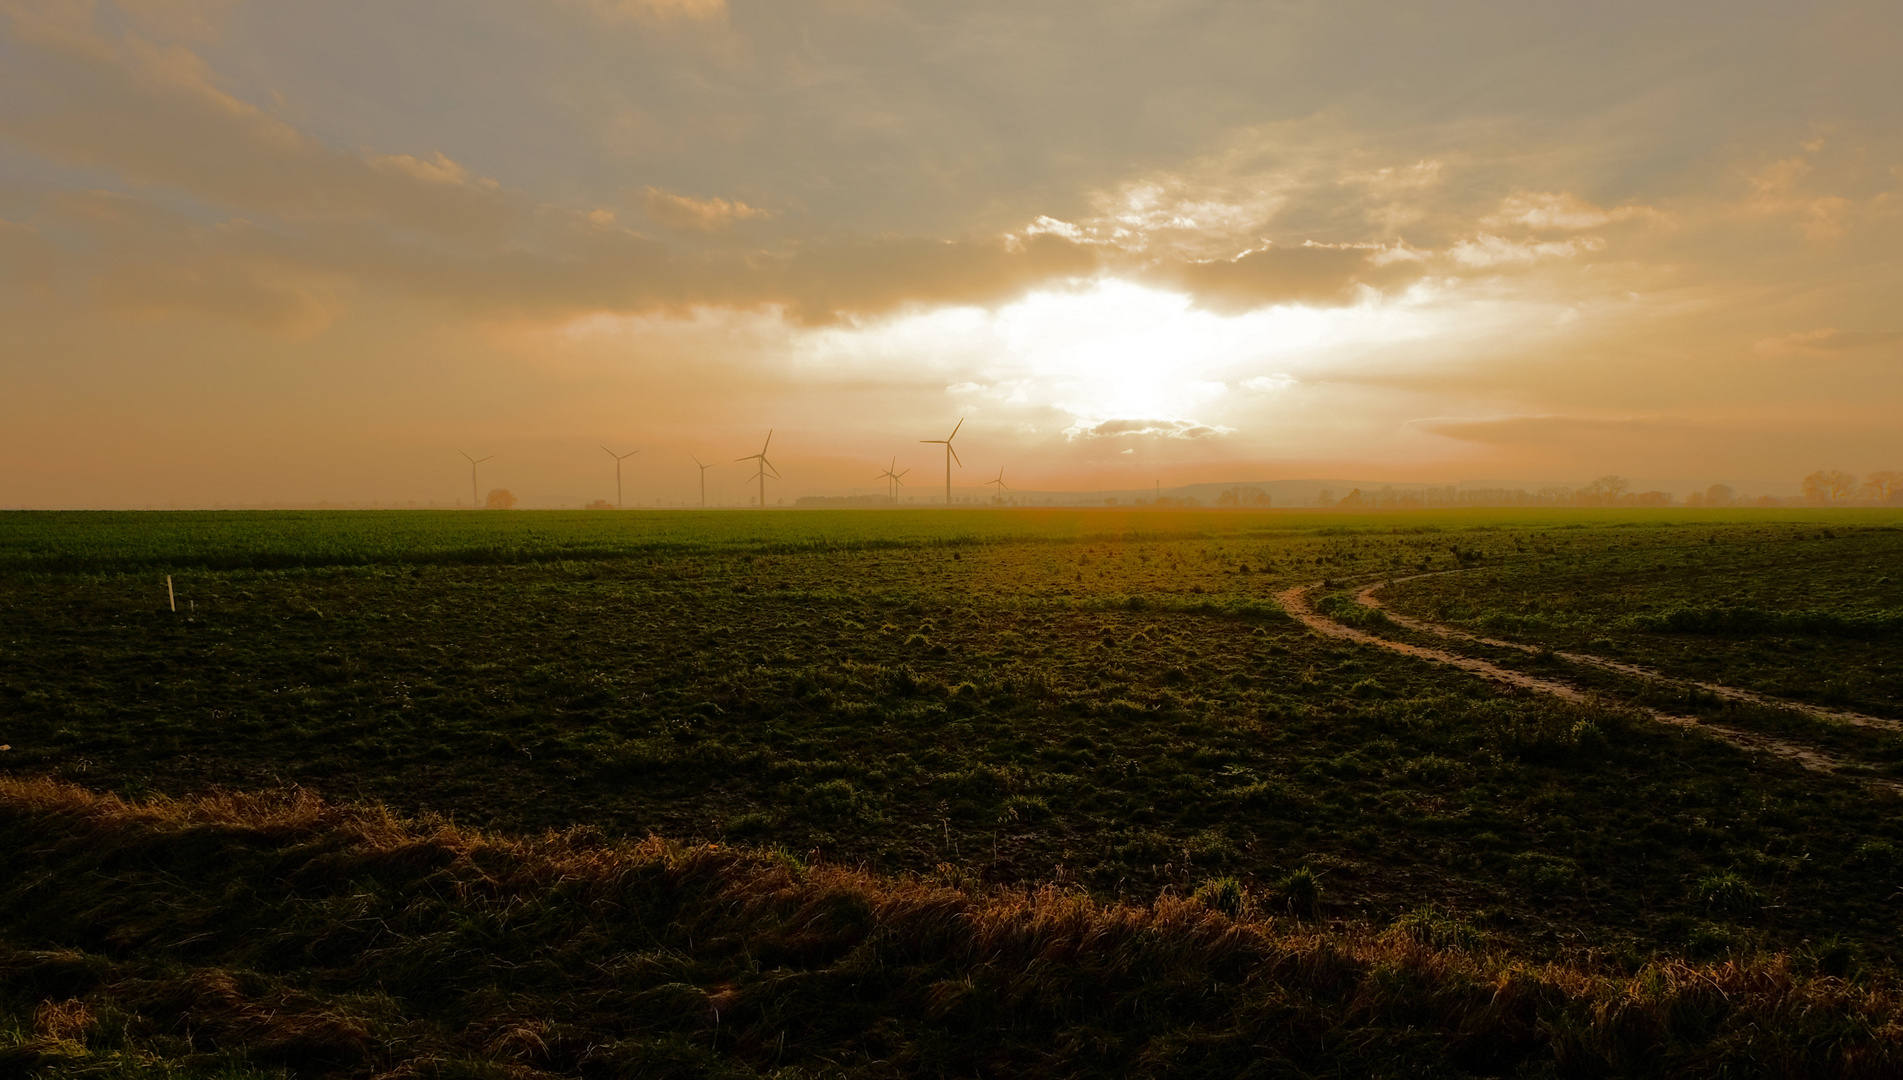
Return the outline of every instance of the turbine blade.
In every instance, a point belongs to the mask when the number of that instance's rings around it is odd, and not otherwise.
[[[963,418],[961,417],[954,429],[953,433],[945,440],[949,443],[953,439],[954,439],[959,430],[962,426]]]
[[[695,461],[696,465],[704,468],[705,466],[701,464],[695,456],[690,454],[690,458]]]
[[[770,445],[771,438],[773,433],[773,429],[770,429],[761,453],[764,454]]]
[[[962,466],[962,460],[956,455],[955,448],[948,439],[946,442],[948,452],[950,452],[954,461],[956,461],[960,468]]]

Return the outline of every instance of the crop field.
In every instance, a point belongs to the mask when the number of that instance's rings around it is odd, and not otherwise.
[[[867,896],[879,923],[888,889],[961,897],[1008,922],[1061,895],[1096,919],[1141,910],[1195,938],[1218,916],[1306,957],[1324,934],[1377,983],[1397,941],[1468,958],[1409,978],[1494,980],[1519,963],[1607,987],[1668,969],[1861,1001],[1816,1006],[1862,1034],[1823,1036],[1787,1074],[1857,1075],[1828,1049],[1877,1038],[1864,1063],[1895,1063],[1903,1015],[1885,1001],[1903,955],[1903,731],[1903,613],[1903,514],[1881,511],[1491,511],[1374,513],[1069,511],[0,514],[0,745],[0,817],[16,850],[40,833],[126,849],[190,833],[191,801],[219,791],[302,806],[388,808],[300,811],[299,844],[347,819],[358,847],[446,844],[445,867],[488,845],[549,843],[555,863],[597,846],[641,865],[757,889],[770,872]],[[97,971],[134,962],[242,970],[285,993],[370,993],[308,972],[290,949],[195,945],[193,933],[58,859],[0,891],[0,1056],[104,1070],[138,1057],[191,1069],[307,1070],[234,1034],[211,1051],[164,1039],[163,1008],[96,989],[161,976],[143,968],[49,992],[48,949]],[[601,1065],[599,1075],[753,1075],[1037,1073],[1025,1057],[987,1058],[929,1008],[905,1020],[904,1053],[788,1022],[738,1035],[725,1056],[696,1009],[660,1005],[653,1038],[696,1048],[676,1065]],[[262,920],[285,838],[255,809],[229,866],[196,847],[140,859],[218,884],[166,902]],[[1564,1045],[1540,1025],[1511,1061],[1449,1056],[1446,1075],[1620,1071],[1596,1034]],[[406,889],[462,905],[471,886],[418,883],[371,858],[361,913],[270,907],[272,919],[387,923]],[[1108,1068],[1140,1028],[1061,1011],[1012,1055],[1067,1030],[1071,1069]],[[1221,1076],[1245,1071],[1198,1040],[1218,1021],[1188,1013],[1138,1040],[1160,1075],[1175,1060]],[[627,976],[712,994],[771,975],[781,942],[736,968],[669,944],[704,967]],[[367,1026],[474,1023],[417,1011],[428,993],[384,972],[384,1004],[355,1005]],[[1394,1034],[1419,1020],[1385,1013],[1347,1075],[1373,1075],[1420,1049]],[[65,1000],[135,1018],[86,1043],[35,1012]],[[1394,645],[1444,649],[1572,688],[1570,698],[1398,651]],[[591,1075],[582,1051],[540,1059],[448,1041],[430,1052]],[[333,1048],[331,1072],[368,1075],[401,1062]],[[1680,1031],[1673,1020],[1646,1037],[1706,1047],[1725,1024]],[[1303,1044],[1272,1070],[1328,1073],[1326,1054]],[[1291,613],[1306,605],[1369,640],[1320,634]],[[88,930],[43,913],[53,903],[100,913]],[[1700,1049],[1675,1076],[1739,1059]],[[1734,701],[1695,682],[1759,694]]]

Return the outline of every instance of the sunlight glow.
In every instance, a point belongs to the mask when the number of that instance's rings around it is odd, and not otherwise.
[[[976,406],[1058,409],[1084,426],[1127,417],[1192,425],[1217,423],[1229,399],[1273,397],[1328,369],[1342,351],[1422,337],[1433,332],[1432,318],[1408,305],[1371,303],[1339,308],[1279,306],[1234,316],[1196,308],[1189,296],[1109,278],[1080,289],[1039,291],[993,311],[968,308],[922,312],[875,325],[814,331],[801,351],[801,366],[815,375],[840,375],[856,369],[876,369],[890,357],[905,356],[914,375],[923,369],[944,373],[948,393]]]

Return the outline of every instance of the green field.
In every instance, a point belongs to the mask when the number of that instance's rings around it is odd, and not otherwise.
[[[1903,513],[1878,511],[1128,512],[1062,511],[0,514],[0,772],[139,799],[297,787],[336,803],[372,803],[508,838],[583,829],[603,842],[717,843],[810,867],[848,867],[874,884],[911,881],[977,898],[1048,886],[1092,904],[1151,906],[1193,896],[1229,914],[1370,943],[1399,929],[1489,963],[1559,964],[1596,978],[1632,979],[1662,963],[1769,964],[1796,980],[1843,976],[1873,994],[1897,976],[1903,826],[1889,778],[1903,776],[1899,736],[1714,701],[1496,648],[1499,662],[1576,677],[1596,697],[1567,703],[1376,647],[1320,637],[1284,613],[1276,594],[1325,579],[1323,610],[1403,640],[1345,599],[1357,586],[1430,572],[1381,594],[1394,610],[1544,649],[1579,650],[1792,699],[1903,719]],[[1647,718],[1638,707],[1661,705],[1840,753],[1855,767],[1826,775]],[[30,914],[50,897],[13,887],[0,936],[9,950],[73,949],[117,964],[128,946]],[[0,958],[0,987],[21,1047],[31,1047],[42,978]],[[747,1076],[793,1065],[884,1075],[838,1056],[769,1061],[757,1047],[720,1060]],[[233,953],[218,961],[276,980],[310,979],[293,958]],[[1147,1053],[1194,1056],[1175,1027],[1147,1035]],[[1540,1048],[1493,1071],[1537,1073],[1559,1059]],[[168,937],[160,952],[185,965],[193,949]],[[685,1013],[666,1038],[702,1031]],[[8,810],[17,840],[33,815]]]

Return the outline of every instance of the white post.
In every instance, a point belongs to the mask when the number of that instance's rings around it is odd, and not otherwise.
[[[171,575],[167,575],[166,580],[168,595],[168,599],[171,611],[176,613],[176,599]]]

